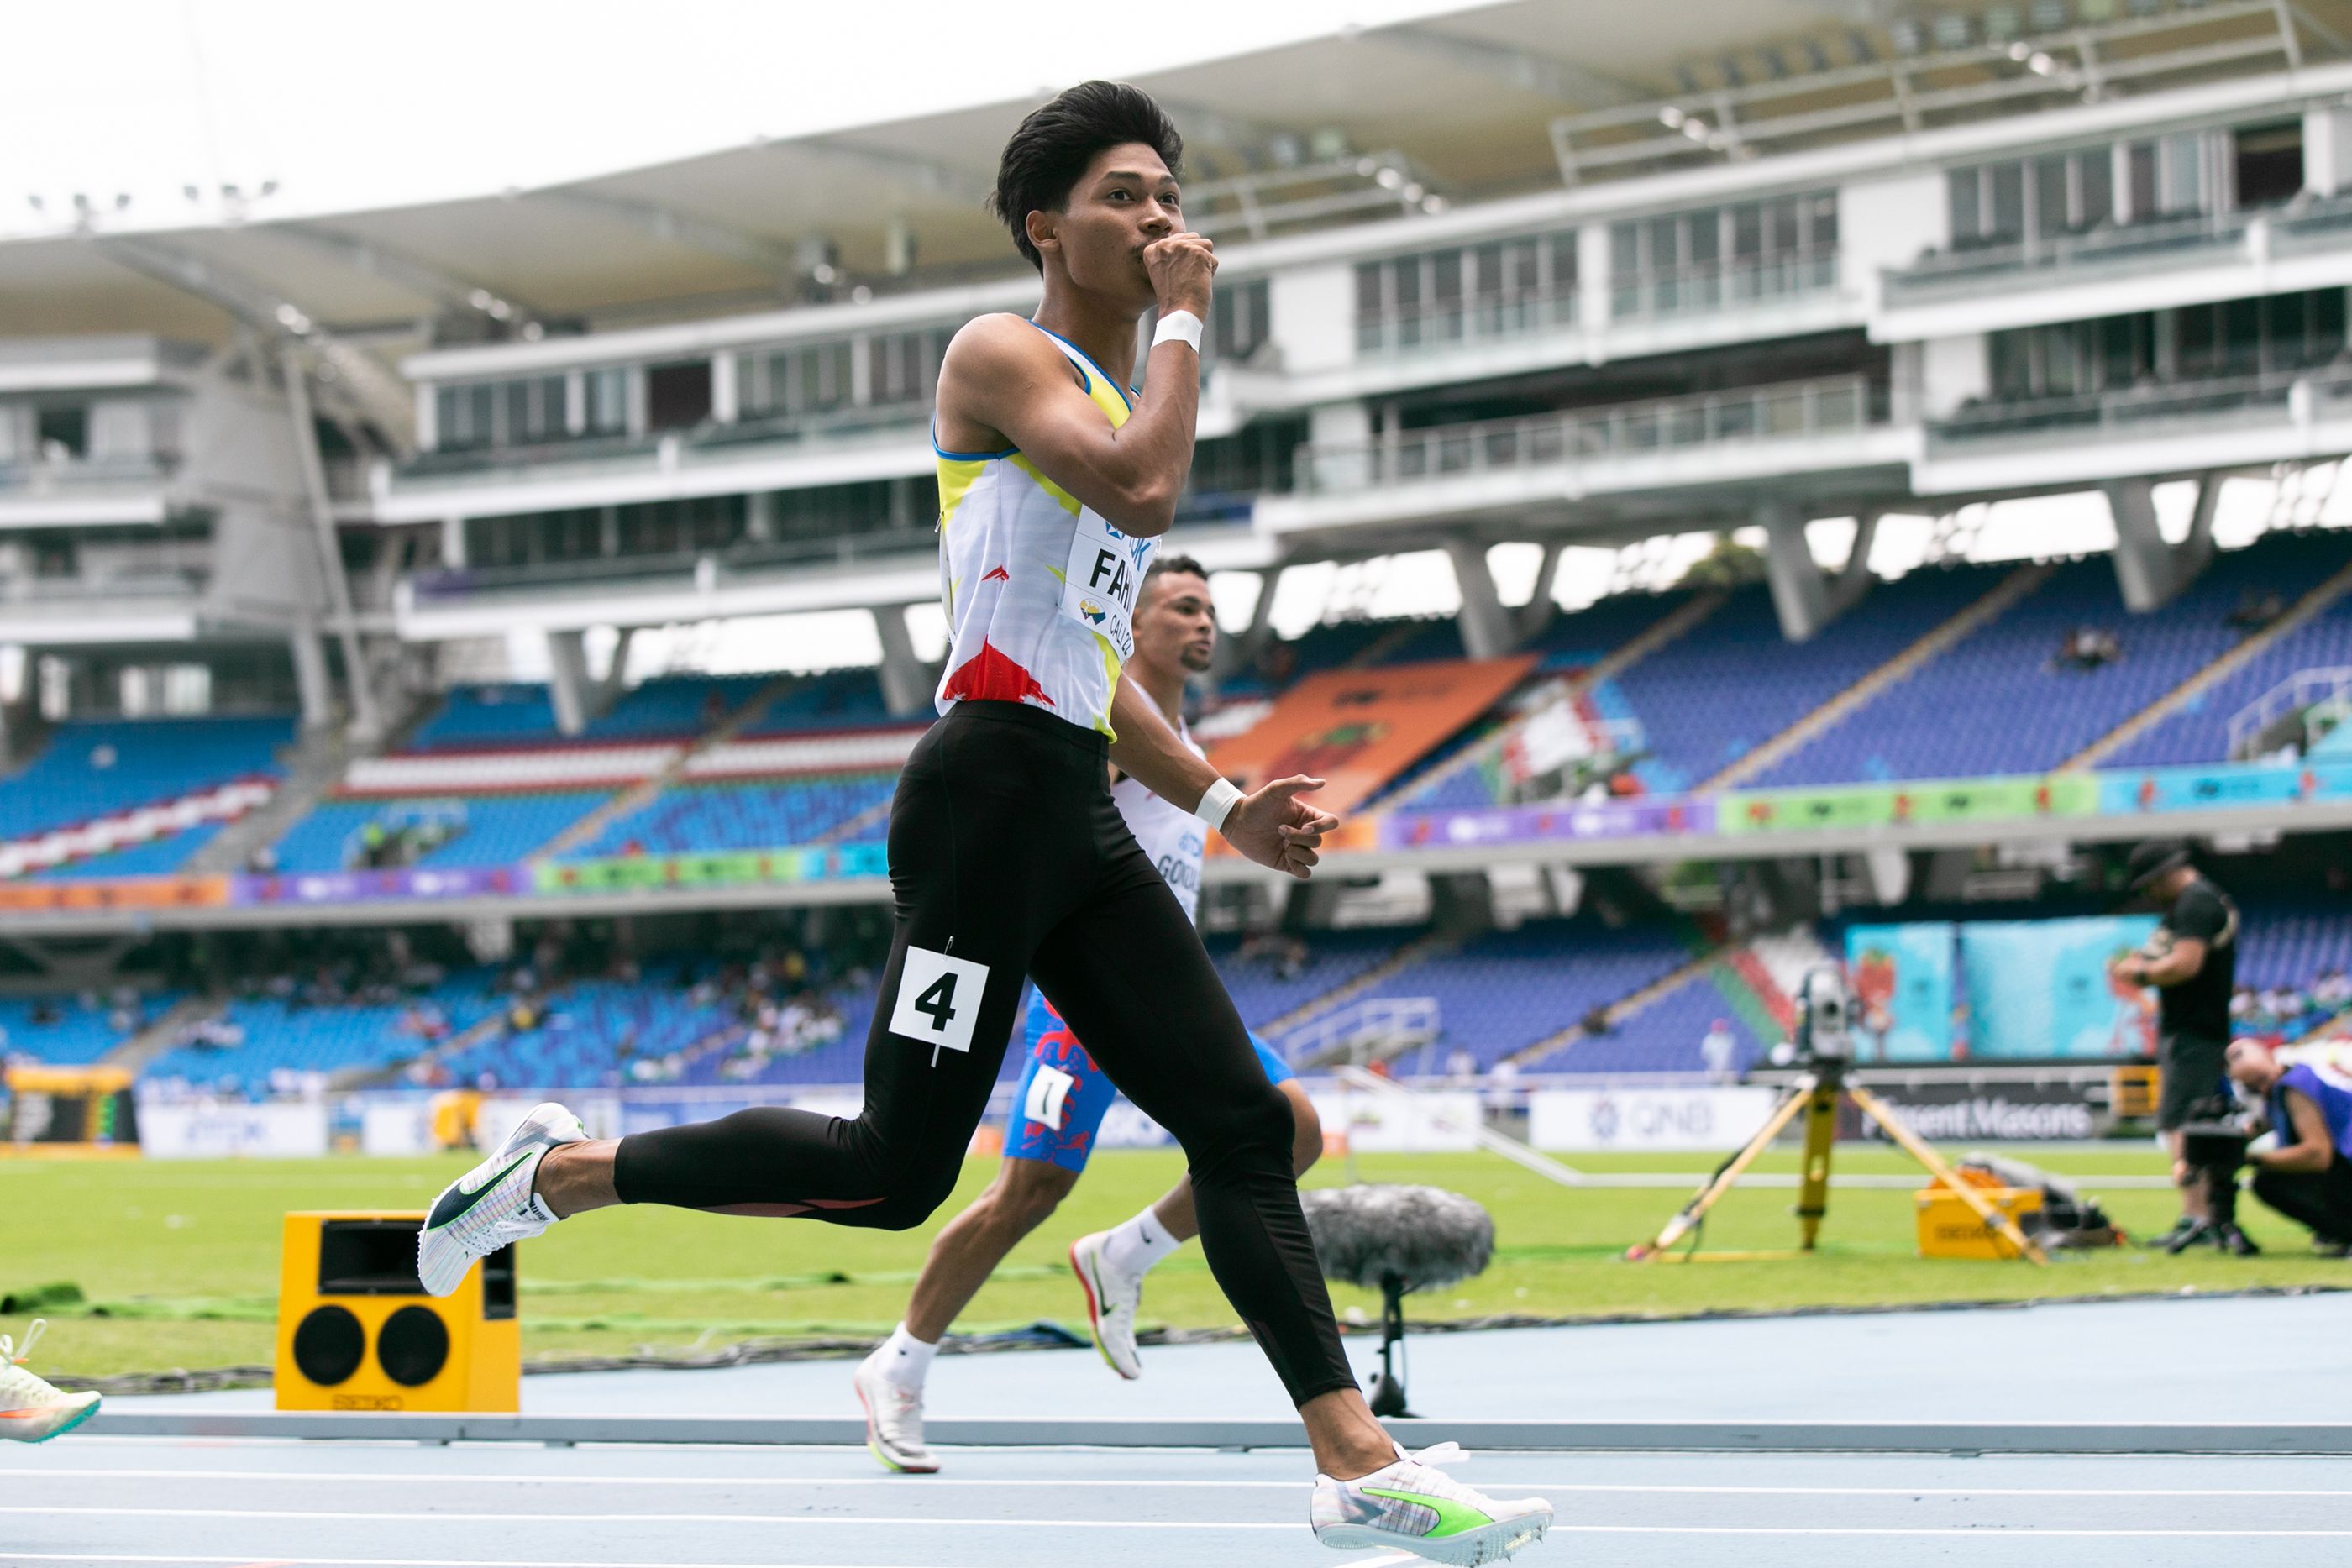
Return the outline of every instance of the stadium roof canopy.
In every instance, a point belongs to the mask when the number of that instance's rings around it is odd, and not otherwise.
[[[1188,204],[1201,226],[1223,235],[1427,209],[1690,159],[1750,156],[1829,136],[1897,133],[1922,115],[2018,112],[2044,96],[2128,92],[2200,74],[2272,68],[2352,54],[2352,0],[2040,0],[1927,9],[1891,0],[1676,0],[1665,9],[1610,0],[1517,0],[1142,76],[1188,135]],[[753,144],[557,186],[305,219],[178,228],[140,227],[94,210],[70,232],[0,243],[0,333],[12,336],[134,330],[217,342],[237,319],[320,330],[393,356],[420,344],[759,308],[828,288],[892,289],[1013,268],[1003,231],[981,210],[997,148],[1033,99]]]

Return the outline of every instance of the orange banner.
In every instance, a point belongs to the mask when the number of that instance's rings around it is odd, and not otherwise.
[[[229,902],[230,883],[226,875],[211,875],[15,882],[0,883],[0,912],[68,913],[132,909],[222,905]]]
[[[1215,743],[1211,759],[1220,770],[1247,789],[1297,773],[1324,778],[1328,786],[1308,800],[1342,817],[1499,701],[1536,666],[1536,654],[1480,661],[1463,660],[1317,673],[1284,693],[1267,716],[1244,734]]]

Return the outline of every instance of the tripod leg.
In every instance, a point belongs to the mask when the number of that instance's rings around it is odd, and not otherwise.
[[[2047,1264],[2047,1256],[2017,1225],[2014,1220],[1987,1201],[1974,1186],[1963,1180],[1932,1146],[1917,1137],[1890,1109],[1865,1088],[1849,1083],[1845,1089],[1859,1109],[1881,1127],[1900,1146],[1934,1176],[1960,1197],[1989,1226],[2000,1232],[2026,1258],[2037,1264]]]
[[[1800,1220],[1801,1248],[1808,1252],[1815,1249],[1819,1229],[1826,1212],[1839,1092],[1836,1084],[1825,1080],[1818,1082],[1805,1099],[1804,1150],[1801,1190],[1796,1212]]]
[[[1738,1180],[1804,1106],[1811,1092],[1808,1082],[1801,1082],[1790,1090],[1761,1127],[1736,1156],[1671,1219],[1653,1242],[1630,1249],[1628,1256],[1637,1260],[1668,1249],[1703,1218],[1716,1202],[1736,1184]]]

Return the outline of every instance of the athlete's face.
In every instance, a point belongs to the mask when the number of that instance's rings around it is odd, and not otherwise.
[[[1089,291],[1110,297],[1139,313],[1156,302],[1156,293],[1141,256],[1149,244],[1186,229],[1177,183],[1160,155],[1147,144],[1128,142],[1099,152],[1072,189],[1063,209],[1032,214],[1029,233],[1043,255],[1058,256],[1073,283]]]
[[[1215,650],[1216,629],[1209,587],[1204,579],[1192,573],[1173,571],[1152,575],[1133,619],[1138,657],[1162,669],[1175,667],[1196,674],[1210,669]]]
[[[2272,1053],[2257,1040],[2239,1039],[2229,1046],[2226,1056],[2228,1076],[2254,1094],[2267,1094],[2284,1072]]]

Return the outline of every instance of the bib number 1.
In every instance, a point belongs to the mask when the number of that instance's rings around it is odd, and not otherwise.
[[[888,1031],[932,1046],[932,1064],[936,1066],[941,1051],[969,1052],[986,987],[986,966],[911,945],[907,948]]]

